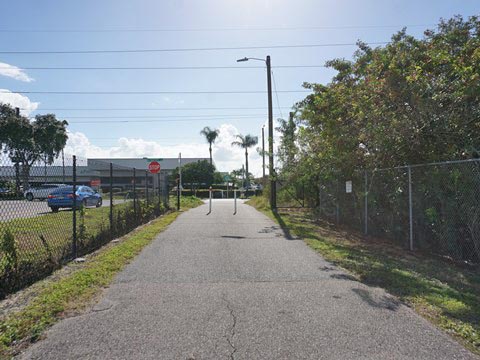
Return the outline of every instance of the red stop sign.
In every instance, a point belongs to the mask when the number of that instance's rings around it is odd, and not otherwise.
[[[153,174],[159,173],[161,168],[160,163],[157,162],[157,161],[153,161],[149,163],[148,168],[149,172]]]

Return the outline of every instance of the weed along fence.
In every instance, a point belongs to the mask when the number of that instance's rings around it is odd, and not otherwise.
[[[455,260],[480,264],[480,159],[460,161],[415,165],[369,171],[358,171],[349,176],[338,175],[306,184],[298,184],[279,189],[279,206],[285,203],[298,206],[302,204],[312,207],[319,218],[355,229],[367,235],[391,240],[413,251],[423,251],[449,257]]]
[[[3,163],[0,169],[0,298],[46,276],[66,262],[86,254],[164,213],[169,206],[167,174],[162,172],[153,174],[148,171],[125,167],[106,162],[79,159],[74,156],[63,156],[52,164],[36,163],[25,167],[22,163],[12,164],[10,159],[1,158]]]

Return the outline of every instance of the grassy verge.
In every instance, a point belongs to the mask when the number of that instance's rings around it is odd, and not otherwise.
[[[157,234],[163,230],[177,218],[179,212],[171,212],[157,219],[140,229],[124,237],[119,243],[110,245],[90,256],[86,265],[62,278],[46,283],[22,310],[8,315],[0,320],[0,358],[7,358],[29,343],[36,341],[45,329],[57,321],[66,314],[79,311],[85,308],[99,291],[111,282],[114,276],[127,264],[149,243],[154,239]],[[192,208],[203,203],[194,197],[182,200],[183,209]]]
[[[376,239],[367,239],[345,231],[331,229],[328,225],[317,222],[309,212],[287,210],[274,213],[269,210],[266,199],[258,197],[247,202],[275,220],[286,232],[302,238],[310,247],[320,253],[327,260],[347,270],[356,276],[358,280],[367,284],[384,288],[414,309],[420,314],[454,337],[475,353],[480,354],[480,269],[461,268],[444,260],[406,251],[389,242]]]

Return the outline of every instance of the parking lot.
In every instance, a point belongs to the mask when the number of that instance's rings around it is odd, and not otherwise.
[[[50,209],[47,204],[47,201],[42,201],[36,200],[32,201],[22,200],[2,200],[0,203],[0,221],[7,221],[20,218],[29,218],[50,213],[52,213]],[[106,199],[103,199],[102,207],[108,206],[110,205],[110,201]],[[122,203],[126,200],[118,199],[114,200],[114,204]],[[59,211],[70,211],[70,209],[62,209]]]

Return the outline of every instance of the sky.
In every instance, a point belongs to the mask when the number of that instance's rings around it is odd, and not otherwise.
[[[406,27],[409,34],[422,38],[424,29],[435,27],[440,18],[449,18],[457,14],[465,16],[480,15],[480,1],[410,0],[339,0],[335,1],[313,0],[190,0],[109,0],[55,1],[18,0],[1,2],[0,9],[0,101],[22,108],[22,114],[32,117],[36,114],[54,113],[58,118],[68,120],[69,138],[65,152],[82,157],[149,157],[156,158],[177,157],[181,151],[183,157],[208,157],[208,145],[200,133],[203,126],[219,129],[220,135],[213,149],[214,161],[219,171],[239,170],[244,162],[243,150],[230,146],[237,134],[258,136],[261,145],[261,129],[267,122],[266,70],[263,61],[236,62],[238,58],[271,56],[274,85],[274,118],[287,118],[291,107],[309,94],[302,87],[303,82],[328,84],[335,72],[322,66],[328,60],[336,58],[352,59],[356,40],[372,43],[388,42],[394,33]],[[191,50],[124,53],[7,53],[12,52],[107,50],[138,50],[142,49],[187,49]],[[253,147],[249,159],[250,171],[258,177],[262,172],[262,160]],[[158,94],[44,94],[34,92],[162,92]],[[57,69],[64,67],[135,67],[141,69]],[[303,45],[308,44],[326,46],[275,48],[280,45]],[[224,48],[219,50],[197,50],[206,48]],[[166,67],[171,69],[144,69],[153,67]]]

